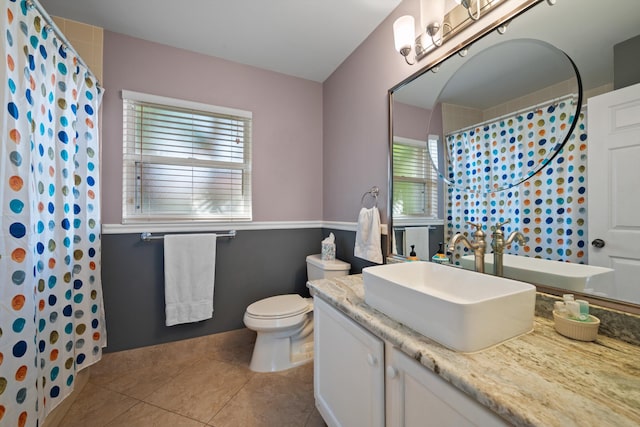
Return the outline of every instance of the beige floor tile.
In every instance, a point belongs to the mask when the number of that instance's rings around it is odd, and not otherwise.
[[[205,424],[197,421],[168,411],[143,402],[141,402],[109,423],[106,427],[206,427]]]
[[[252,373],[248,367],[255,340],[255,332],[243,329],[220,334],[104,355],[103,360],[91,367],[90,382],[62,421],[61,426],[68,427],[172,426],[205,426],[206,422],[215,427],[240,426],[266,426],[326,427],[314,406],[313,395],[313,363],[278,373]]]
[[[301,382],[305,384],[306,386],[313,387],[313,378],[314,368],[313,361],[310,362],[295,368],[289,369],[284,371],[276,372],[275,374]]]
[[[197,363],[183,370],[169,382],[143,400],[144,401],[188,417],[204,422],[208,421],[245,385],[254,374],[248,368],[234,364],[204,358]]]
[[[167,354],[171,354],[171,358],[175,359],[189,355],[194,355],[198,357],[204,356],[205,357],[222,350],[226,351],[234,349],[239,347],[243,348],[248,346],[252,347],[255,340],[255,332],[245,328],[234,330],[176,342],[163,345]]]
[[[173,342],[118,352],[105,354],[101,360],[91,367],[91,381],[96,384],[107,385],[117,380],[122,381],[123,377],[135,376],[136,371],[139,376],[141,368],[159,366],[163,366],[166,372],[176,374],[187,366],[206,356],[211,353],[211,341],[220,340],[217,336],[236,332],[232,331],[227,333],[206,336],[192,339]]]
[[[102,427],[119,415],[125,412],[135,405],[139,401],[123,395],[103,388],[99,386],[89,383],[85,387],[80,395],[72,405],[67,413],[59,425],[66,427]]]
[[[103,354],[102,359],[98,362],[91,366],[91,383],[102,385],[107,384],[117,378],[129,372],[134,371],[143,366],[156,363],[163,352],[161,346],[152,346],[142,348],[112,353]]]
[[[207,355],[211,359],[235,364],[248,367],[250,363],[254,346],[253,342],[248,344],[246,344],[228,347],[222,347],[214,349]]]
[[[256,374],[247,384],[209,423],[216,427],[256,427],[287,426],[300,427],[304,426],[313,408],[313,388],[308,381],[298,381],[293,374],[286,376],[275,373],[269,374]]]
[[[325,427],[327,426],[317,409],[314,407],[310,414],[304,427]]]
[[[105,353],[100,361],[91,367],[91,374],[94,383],[103,385],[112,381],[122,374],[138,369],[143,366],[155,365],[167,362],[171,362],[179,364],[190,363],[194,360],[220,352],[224,353],[235,352],[239,349],[253,348],[256,333],[244,328],[241,329],[184,340],[111,353]],[[183,368],[179,365],[178,370]]]
[[[245,328],[214,335],[208,340],[202,343],[206,346],[205,353],[207,356],[217,360],[248,366],[250,362],[253,349],[255,343],[256,333]]]
[[[189,366],[199,363],[198,358],[190,361],[165,361],[141,366],[137,369],[121,373],[112,377],[104,376],[100,379],[105,382],[103,386],[108,389],[137,399],[142,400],[155,391],[163,387],[173,379],[183,370]],[[112,380],[107,382],[107,378]]]
[[[209,336],[212,338],[207,342],[211,345],[218,347],[228,347],[241,346],[247,344],[254,344],[257,333],[246,328],[238,329]]]
[[[120,393],[142,400],[153,392],[159,389],[189,365],[193,365],[200,359],[207,357],[216,360],[248,366],[255,339],[255,333],[246,329],[240,329],[223,333],[125,351],[105,354],[100,362],[91,367],[91,382]]]

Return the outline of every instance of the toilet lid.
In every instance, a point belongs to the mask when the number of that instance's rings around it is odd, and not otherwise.
[[[299,295],[295,294],[290,294],[288,295],[280,295],[260,300],[249,305],[246,310],[249,315],[256,317],[269,318],[294,316],[308,311],[310,303]]]

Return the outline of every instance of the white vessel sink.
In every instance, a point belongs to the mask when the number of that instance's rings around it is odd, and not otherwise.
[[[429,262],[407,262],[364,268],[363,275],[366,303],[395,320],[451,349],[463,352],[472,352],[481,350],[532,330],[535,304],[535,287],[530,284]]]
[[[503,276],[505,277],[537,284],[555,287],[578,292],[606,292],[613,281],[614,270],[609,268],[573,263],[554,261],[531,257],[503,254]],[[466,269],[474,270],[474,256],[462,256],[460,264]],[[485,254],[485,272],[493,274],[493,254]]]

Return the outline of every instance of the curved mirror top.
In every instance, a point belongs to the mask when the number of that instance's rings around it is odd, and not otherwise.
[[[574,128],[581,105],[581,85],[579,75],[572,61],[565,53],[546,42],[533,39],[513,39],[490,46],[471,57],[458,68],[444,86],[432,108],[442,114],[432,114],[428,130],[428,140],[438,139],[439,144],[428,144],[432,161],[441,176],[448,184],[461,190],[482,194],[508,189],[530,178],[549,163],[559,152]],[[438,150],[442,153],[438,159]]]

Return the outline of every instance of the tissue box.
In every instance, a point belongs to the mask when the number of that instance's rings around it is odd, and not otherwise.
[[[335,260],[335,254],[336,248],[334,243],[322,243],[321,246],[321,260],[326,261],[330,261]]]

